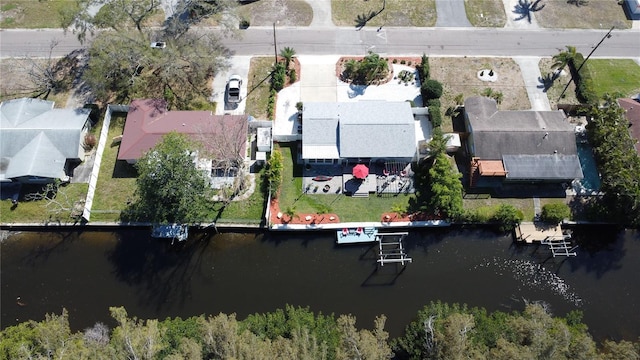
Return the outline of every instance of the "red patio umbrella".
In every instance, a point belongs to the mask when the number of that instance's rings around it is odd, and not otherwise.
[[[369,172],[369,170],[367,166],[363,164],[358,164],[353,168],[353,172],[352,172],[354,177],[360,179],[364,179],[368,176]]]

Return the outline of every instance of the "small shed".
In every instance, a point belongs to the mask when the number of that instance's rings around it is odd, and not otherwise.
[[[446,151],[449,152],[456,152],[461,146],[461,142],[459,134],[455,133],[448,133],[443,135],[446,140]]]
[[[262,152],[271,152],[271,145],[272,141],[271,134],[271,128],[264,127],[262,128],[257,128],[257,151]]]

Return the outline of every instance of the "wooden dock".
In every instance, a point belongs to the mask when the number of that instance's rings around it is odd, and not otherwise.
[[[562,228],[558,225],[551,225],[540,223],[522,223],[515,228],[515,239],[519,242],[524,242],[528,244],[537,243],[548,246],[552,253],[553,257],[560,256],[577,256],[576,250],[577,246],[572,246],[571,235],[563,232]]]
[[[529,244],[534,243],[539,243],[548,239],[553,239],[562,238],[564,235],[560,226],[558,225],[551,225],[539,223],[520,223],[515,229],[515,240],[521,242],[525,242]]]

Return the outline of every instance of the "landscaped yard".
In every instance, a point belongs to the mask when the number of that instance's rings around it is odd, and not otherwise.
[[[340,194],[317,195],[313,194],[303,194],[301,172],[302,174],[302,165],[295,165],[291,154],[295,152],[295,145],[283,144],[280,148],[283,154],[284,164],[283,182],[279,199],[280,210],[284,211],[288,208],[294,208],[296,213],[336,213],[342,222],[380,221],[382,214],[391,211],[394,205],[406,206],[412,195],[402,195],[386,197],[379,197],[374,194],[367,198],[356,198]]]
[[[553,82],[552,86],[548,88],[546,93],[552,109],[556,109],[558,104],[577,104],[581,103],[577,100],[575,90],[575,83],[571,79],[569,68],[567,65],[564,70],[563,74],[558,76]],[[555,70],[551,68],[554,62],[551,58],[544,58],[539,61],[539,66],[542,77],[552,77]],[[560,96],[569,81],[572,81],[561,99]]]
[[[117,157],[119,145],[112,145],[112,139],[122,134],[126,117],[126,113],[114,113],[112,117],[107,137],[107,141],[102,158],[95,194],[92,206],[91,221],[118,221],[120,218],[120,211],[124,210],[127,204],[127,201],[132,200],[135,189],[135,181],[137,174],[134,167],[128,164],[124,161],[116,161]]]
[[[533,221],[535,213],[533,199],[531,198],[487,198],[477,199],[470,197],[463,199],[463,205],[465,210],[475,210],[481,219],[488,220],[495,214],[501,204],[508,204],[513,206],[524,214],[524,221]]]
[[[431,78],[440,81],[443,85],[443,94],[440,99],[442,104],[441,108],[443,112],[448,108],[456,105],[456,97],[462,94],[463,98],[480,95],[489,88],[495,93],[503,93],[502,102],[497,106],[501,110],[522,110],[529,109],[531,105],[527,94],[519,67],[511,58],[469,58],[429,57]],[[484,69],[493,70],[497,76],[497,82],[481,81],[476,74]],[[442,131],[449,132],[453,130],[450,117],[443,117]]]
[[[595,29],[608,29],[614,26],[618,29],[627,29],[631,27],[631,21],[627,20],[623,7],[614,0],[605,1],[601,0],[590,0],[586,5],[577,7],[563,0],[561,1],[542,1],[545,7],[541,10],[534,13],[539,26],[547,28],[572,28]]]
[[[476,27],[503,27],[506,23],[506,17],[504,5],[502,0],[465,0],[466,15],[471,24]]]
[[[338,26],[355,26],[359,27],[364,25],[373,27],[388,26],[402,26],[431,27],[435,26],[436,20],[436,15],[435,0],[410,1],[406,0],[331,0],[332,12],[333,23]]]
[[[232,201],[226,208],[217,221],[223,223],[259,223],[263,217],[265,209],[266,203],[265,189],[263,187],[264,168],[260,172],[255,174],[255,189],[248,199],[237,201]]]

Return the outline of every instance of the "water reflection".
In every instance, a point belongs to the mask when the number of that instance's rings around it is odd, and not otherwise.
[[[131,315],[141,318],[159,318],[236,312],[241,319],[250,313],[272,311],[287,304],[309,306],[314,311],[341,314],[351,313],[357,316],[359,326],[371,326],[374,317],[384,312],[388,317],[387,329],[396,337],[422,306],[430,301],[460,302],[495,310],[522,309],[524,300],[542,300],[548,302],[555,314],[562,315],[576,307],[585,311],[585,320],[595,336],[634,339],[640,335],[639,303],[640,289],[635,278],[640,271],[640,262],[635,261],[640,251],[640,235],[636,232],[628,232],[616,238],[609,229],[599,233],[593,229],[574,233],[580,242],[577,258],[553,258],[545,247],[514,245],[509,238],[480,230],[468,229],[436,230],[412,233],[404,244],[413,262],[407,266],[395,265],[376,266],[377,247],[369,245],[336,246],[333,233],[299,234],[194,234],[189,241],[177,247],[149,237],[147,230],[126,230],[115,233],[105,232],[22,233],[12,236],[1,244],[2,328],[29,319],[42,319],[47,312],[60,312],[63,306],[69,310],[72,328],[76,330],[91,326],[97,321],[113,324],[108,315],[108,306],[125,306]],[[18,296],[26,306],[20,306],[16,300]]]

